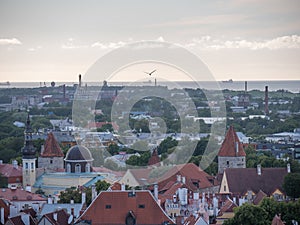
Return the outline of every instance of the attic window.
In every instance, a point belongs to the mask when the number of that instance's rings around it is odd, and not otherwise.
[[[53,162],[53,160],[50,160],[50,164],[54,163]]]
[[[105,208],[107,209],[111,209],[111,205],[106,205]]]
[[[145,208],[145,205],[144,204],[140,204],[139,203],[138,208]]]
[[[128,192],[128,197],[135,197],[136,193],[134,192]]]
[[[19,198],[17,196],[13,196],[12,198],[13,200],[17,200]]]

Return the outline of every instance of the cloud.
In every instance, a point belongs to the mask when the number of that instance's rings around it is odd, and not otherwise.
[[[88,48],[89,46],[90,45],[82,44],[77,44],[73,43],[75,42],[74,38],[68,38],[68,41],[66,43],[62,44],[61,48],[64,49],[73,49]]]
[[[115,49],[123,46],[127,44],[126,42],[120,41],[118,42],[114,42],[106,43],[96,42],[91,45],[91,47],[97,47],[103,49]]]
[[[16,38],[13,38],[9,39],[0,39],[0,45],[21,45],[22,43]]]
[[[237,38],[233,40],[214,39],[209,36],[205,36],[198,38],[193,39],[190,43],[187,43],[182,46],[189,48],[211,49],[215,50],[224,49],[249,49],[253,50],[266,49],[272,50],[281,49],[300,49],[300,36],[296,35],[291,35],[289,36],[284,36],[273,38],[273,39],[257,41],[253,41]]]

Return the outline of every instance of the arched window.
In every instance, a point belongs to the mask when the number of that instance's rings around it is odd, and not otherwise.
[[[67,172],[70,173],[71,173],[71,166],[68,162],[67,167]]]
[[[80,164],[76,164],[75,167],[75,173],[81,173],[81,165]]]
[[[85,172],[90,173],[88,172],[92,172],[90,171],[91,169],[90,163],[87,163],[85,168]]]

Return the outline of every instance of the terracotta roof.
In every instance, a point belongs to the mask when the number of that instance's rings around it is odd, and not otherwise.
[[[52,132],[50,132],[45,142],[44,150],[41,154],[40,156],[43,157],[63,157],[64,155],[61,149]]]
[[[232,199],[227,198],[225,201],[225,202],[221,208],[220,207],[219,215],[223,215],[223,213],[228,212],[233,212],[233,208],[238,207],[236,203],[231,200]]]
[[[276,215],[275,215],[272,221],[272,224],[270,225],[284,225],[284,224],[281,219],[280,216]]]
[[[47,201],[47,199],[42,197],[38,194],[36,194],[17,188],[18,189],[2,188],[0,191],[0,198],[3,198],[10,201]]]
[[[268,197],[267,196],[266,192],[265,194],[261,189],[255,196],[253,200],[253,204],[257,205],[262,201],[264,197]]]
[[[0,164],[0,173],[5,177],[22,177],[22,167],[18,166],[16,168],[11,164]]]
[[[226,134],[225,138],[219,151],[218,156],[232,157],[241,156],[246,156],[242,143],[240,142],[238,137],[232,125],[230,127]],[[237,144],[235,143],[238,143],[238,151],[236,151],[236,148]]]
[[[35,220],[33,219],[31,215],[26,215],[24,212],[24,214],[16,216],[12,217],[11,217],[6,221],[9,222],[7,221],[11,222],[8,224],[17,225],[35,225],[37,224]],[[22,217],[22,215],[24,216],[28,216],[29,218],[29,224],[23,222]]]
[[[104,225],[115,224],[125,224],[125,221],[128,216],[133,216],[137,222],[134,224],[141,224],[145,225],[149,224],[162,224],[163,222],[167,222],[170,224],[175,224],[165,213],[155,200],[150,191],[106,191],[100,193],[83,214],[78,220],[79,221],[85,220],[90,221],[94,225],[99,225],[106,224]]]
[[[56,225],[68,225],[69,214],[63,209],[60,210],[43,215],[40,221],[44,218],[48,220],[51,224]],[[55,219],[54,213],[55,214],[57,215]]]
[[[149,159],[148,163],[149,167],[150,165],[154,165],[160,162],[160,158],[159,157],[156,149],[155,149],[152,154],[150,158]]]
[[[283,192],[282,185],[284,181],[284,178],[287,174],[287,168],[261,168],[261,175],[258,175],[256,168],[228,168],[224,170],[224,175],[226,175],[228,186],[229,191],[234,194],[242,195],[246,194],[248,190],[252,190],[254,193],[258,193],[261,190],[269,196],[277,189]]]

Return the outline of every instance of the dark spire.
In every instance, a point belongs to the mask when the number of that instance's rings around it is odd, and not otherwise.
[[[28,114],[25,128],[24,135],[25,140],[24,143],[24,147],[22,148],[22,152],[23,158],[27,159],[34,158],[35,158],[36,153],[36,149],[33,144],[32,135],[33,131],[31,127],[31,125],[29,113]]]

